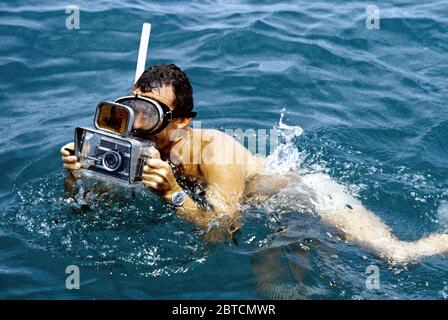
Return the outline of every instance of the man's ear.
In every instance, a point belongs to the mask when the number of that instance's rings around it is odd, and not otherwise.
[[[131,95],[135,95],[136,92],[139,91],[139,88],[136,83],[132,86],[132,87],[130,91]]]
[[[193,119],[191,118],[178,118],[177,121],[177,126],[176,124],[177,129],[183,129],[188,127],[190,122]]]

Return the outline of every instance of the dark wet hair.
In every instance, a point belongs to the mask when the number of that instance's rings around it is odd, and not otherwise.
[[[175,96],[174,105],[175,109],[181,114],[189,115],[193,109],[194,105],[193,98],[193,90],[187,75],[178,67],[174,64],[162,64],[149,67],[146,69],[134,85],[135,89],[139,88],[143,92],[149,92],[157,88],[162,88],[160,87],[171,85],[173,88]]]

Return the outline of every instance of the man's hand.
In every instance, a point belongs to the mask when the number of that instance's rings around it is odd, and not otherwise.
[[[174,175],[172,169],[168,163],[162,160],[158,159],[148,159],[147,164],[143,169],[142,180],[143,184],[147,187],[154,193],[162,197],[166,202],[170,202],[173,194],[181,190],[181,188],[178,184]]]
[[[74,143],[72,142],[65,145],[60,149],[61,155],[62,160],[64,168],[68,170],[70,172],[74,170],[79,170],[81,167],[81,163],[77,161],[77,157],[73,155],[71,155],[69,151],[65,150],[66,148],[74,150]]]

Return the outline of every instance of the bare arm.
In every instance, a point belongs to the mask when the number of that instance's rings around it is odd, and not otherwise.
[[[191,197],[186,196],[183,206],[176,207],[177,214],[186,220],[206,231],[208,240],[215,241],[223,240],[223,238],[230,236],[240,227],[238,219],[240,215],[239,207],[244,189],[247,172],[247,165],[221,164],[205,164],[200,167],[207,185],[205,192],[205,196],[212,209],[206,210],[202,208]],[[148,161],[148,165],[144,167],[143,182],[153,192],[159,195],[169,204],[173,194],[181,190],[168,164],[161,160],[152,159]]]
[[[206,199],[212,208],[208,210],[201,208],[191,197],[186,196],[184,204],[176,209],[177,213],[186,220],[194,224],[206,232],[206,238],[211,241],[220,241],[232,236],[234,232],[241,227],[239,220],[240,214],[239,207],[242,191],[244,187],[244,179],[240,179],[237,175],[226,175],[226,170],[221,168],[222,175],[213,176],[213,180],[209,180],[208,185],[205,190]],[[170,202],[170,195],[164,201]]]
[[[217,241],[230,236],[241,227],[239,206],[242,200],[246,180],[256,169],[260,164],[258,158],[252,155],[243,145],[239,143],[230,136],[216,130],[204,131],[201,142],[192,150],[200,153],[200,163],[193,164],[195,175],[206,183],[205,196],[212,209],[200,208],[194,200],[187,196],[182,206],[176,208],[177,213],[186,220],[193,223],[200,228],[206,231],[208,240]],[[169,165],[165,161],[151,159],[144,168],[143,183],[155,193],[160,195],[165,201],[169,203],[173,194],[181,189],[176,180]]]

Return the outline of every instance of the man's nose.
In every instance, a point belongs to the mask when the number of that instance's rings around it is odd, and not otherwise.
[[[137,115],[134,120],[133,127],[133,129],[139,129],[143,128],[144,122],[141,116],[139,115]]]

